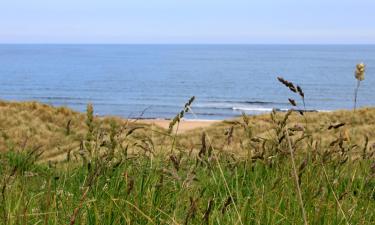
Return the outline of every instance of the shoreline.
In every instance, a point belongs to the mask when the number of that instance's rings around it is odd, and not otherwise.
[[[77,113],[83,115],[85,114],[85,112],[81,112],[73,109],[68,106],[54,106],[54,105],[36,101],[13,101],[2,99],[0,99],[0,106],[4,106],[8,107],[12,105],[14,106],[18,105],[21,109],[22,108],[30,110],[30,108],[34,110],[40,106],[48,111],[55,109],[65,112],[69,111],[73,113]],[[220,119],[210,119],[188,118],[183,118],[180,123],[178,133],[182,133],[193,130],[198,129],[203,129],[208,127],[214,124],[218,124],[224,121],[234,120],[240,116],[234,116],[230,118]],[[172,119],[170,118],[128,118],[120,116],[112,115],[95,115],[101,118],[115,117],[123,120],[128,120],[136,122],[141,124],[142,123],[150,125],[155,125],[164,129],[168,129],[170,123]],[[339,109],[335,110],[293,110],[296,111],[302,111],[310,113],[326,113],[340,111],[346,109]],[[250,116],[257,116],[267,114],[270,112],[265,112],[263,113],[254,115],[248,114]],[[277,112],[283,112],[285,111],[278,110],[276,109]],[[363,108],[372,108],[368,106]]]

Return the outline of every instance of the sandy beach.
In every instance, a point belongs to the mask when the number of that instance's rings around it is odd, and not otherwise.
[[[221,122],[221,120],[181,120],[179,127],[179,133],[181,133],[198,128],[204,128],[210,126],[215,123]],[[141,120],[140,122],[148,124],[153,124],[157,126],[159,126],[163,128],[168,129],[170,122],[170,120],[164,119],[144,119],[146,120]]]

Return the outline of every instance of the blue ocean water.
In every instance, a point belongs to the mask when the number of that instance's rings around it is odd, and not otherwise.
[[[34,100],[58,106],[65,105],[84,112],[87,103],[92,102],[98,115],[116,115],[126,117],[169,118],[174,116],[191,96],[197,96],[192,108],[194,115],[189,114],[187,118],[210,119],[219,119],[228,118],[238,115],[243,111],[249,114],[253,114],[269,112],[272,108],[285,109],[290,108],[288,97],[295,98],[301,106],[299,99],[279,83],[275,77],[281,76],[300,85],[305,92],[307,109],[323,110],[348,109],[353,108],[353,94],[356,83],[354,76],[355,65],[361,61],[367,64],[366,78],[361,84],[358,100],[358,106],[375,106],[375,45],[0,45],[0,99],[11,100]]]

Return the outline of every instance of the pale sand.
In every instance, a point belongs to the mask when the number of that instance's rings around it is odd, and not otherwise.
[[[181,120],[178,128],[180,133],[199,128],[204,128],[210,126],[215,123],[221,122],[221,120]],[[138,122],[140,122],[148,124],[153,124],[160,127],[167,129],[169,128],[170,120],[160,119],[145,119]]]

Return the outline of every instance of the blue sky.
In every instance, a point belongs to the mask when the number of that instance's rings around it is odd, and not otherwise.
[[[375,0],[226,0],[93,0],[0,0],[0,43],[265,43],[313,43],[317,44],[330,43],[340,44],[345,43],[375,43]]]

